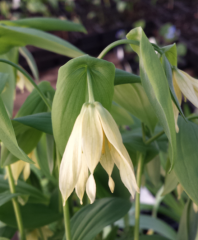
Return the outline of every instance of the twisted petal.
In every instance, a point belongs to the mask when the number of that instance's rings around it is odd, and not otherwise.
[[[115,185],[113,179],[112,180],[111,176],[113,169],[114,165],[114,161],[112,159],[110,151],[111,149],[111,145],[108,141],[106,137],[103,132],[104,137],[103,135],[103,145],[102,152],[100,160],[100,162],[102,166],[106,171],[109,176],[109,182],[108,182],[110,190],[111,190],[112,193],[114,190]]]
[[[30,164],[29,163],[25,163],[24,169],[23,172],[23,177],[25,181],[27,180],[30,175]]]
[[[135,191],[139,191],[136,181],[131,160],[127,151],[122,142],[122,138],[118,128],[114,120],[108,111],[104,108],[103,108],[101,104],[97,103],[96,104],[96,105],[101,123],[105,134],[108,140],[111,144],[111,155],[113,160],[116,164],[120,171],[121,178],[124,184],[128,189],[132,196],[134,197]]]
[[[173,74],[173,84],[174,90],[180,105],[181,105],[182,99],[182,94],[180,89],[174,76]],[[178,117],[179,111],[174,102],[172,101],[174,115],[175,123],[176,132],[178,133],[179,132],[179,128],[177,124]]]
[[[71,134],[69,139],[61,162],[59,176],[59,187],[63,197],[64,202],[65,204],[65,202],[72,192],[77,182],[80,173],[81,165],[81,160],[82,150],[81,146],[82,126],[82,121],[84,113],[83,109],[80,114],[77,118],[75,123]]]
[[[88,179],[86,186],[86,191],[92,205],[93,201],[94,202],[96,194],[96,184],[94,179],[93,174],[91,174]]]
[[[82,127],[82,143],[83,153],[84,153],[86,157],[87,165],[91,173],[93,174],[94,170],[98,163],[99,162],[102,148],[102,140],[103,136],[102,129],[99,119],[97,115],[97,112],[93,104],[89,104],[86,108],[83,120]]]
[[[79,197],[81,205],[82,203],[83,205],[82,199],[83,201],[83,196],[85,191],[87,179],[88,179],[88,168],[87,166],[85,157],[83,153],[82,154],[82,166],[81,168],[79,177],[75,188],[77,196]]]
[[[198,107],[198,99],[197,92],[194,88],[195,83],[194,82],[195,80],[192,81],[192,78],[187,74],[180,70],[175,70],[177,71],[173,71],[173,76],[176,80],[179,87],[182,92],[187,98],[190,101],[197,107]]]
[[[12,164],[11,165],[11,166],[13,177],[15,181],[16,185],[17,183],[17,181],[26,164],[27,163],[21,160],[20,160]]]

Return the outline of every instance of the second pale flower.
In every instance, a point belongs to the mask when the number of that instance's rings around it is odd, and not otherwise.
[[[139,191],[136,181],[131,160],[127,151],[123,144],[121,135],[117,126],[114,120],[108,111],[98,102],[91,103],[85,103],[82,108],[80,113],[76,120],[65,150],[60,167],[59,181],[59,185],[64,201],[65,202],[75,188],[77,194],[82,204],[83,196],[86,188],[86,191],[91,203],[94,202],[96,194],[96,185],[93,174],[99,161],[109,176],[109,187],[112,193],[114,190],[114,182],[111,176],[113,169],[115,163],[119,170],[122,181],[134,198],[135,191]]]

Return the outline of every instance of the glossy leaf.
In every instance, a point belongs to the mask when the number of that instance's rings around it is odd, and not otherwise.
[[[0,235],[3,239],[3,237],[7,239],[12,239],[12,238],[17,230],[17,229],[7,226],[4,226],[0,228]]]
[[[99,102],[108,110],[110,110],[112,102],[113,93],[115,68],[113,64],[109,62],[99,59],[94,58],[87,55],[69,61],[59,69],[57,88],[54,99],[52,107],[52,120],[53,130],[55,141],[59,150],[60,154],[63,154],[67,142],[72,130],[74,123],[76,119],[79,114],[83,104],[88,100],[88,95],[87,78],[89,77],[91,81],[95,100]]]
[[[49,203],[49,199],[40,191],[36,188],[25,182],[20,180],[17,181],[16,189],[16,193],[22,195],[28,195],[29,197],[28,201],[32,203],[40,203],[47,204]],[[0,192],[8,191],[9,189],[8,180],[5,180],[5,177],[2,175],[0,175]]]
[[[30,51],[25,47],[20,47],[19,50],[20,54],[25,58],[27,62],[29,67],[30,67],[32,73],[35,79],[38,80],[39,78],[39,74],[38,70],[37,65]]]
[[[10,191],[4,191],[6,192],[2,192],[0,195],[0,206],[1,206],[12,199],[12,198],[16,197],[20,195],[19,193],[11,194]]]
[[[0,138],[6,148],[16,157],[26,162],[33,163],[28,157],[22,150],[18,145],[14,131],[13,127],[9,118],[3,102],[0,96],[0,123],[1,121],[0,128]],[[1,164],[3,164],[3,160],[1,158]]]
[[[195,123],[189,122],[186,123],[181,117],[179,117],[178,122],[179,129],[180,129],[178,134],[177,135],[177,158],[175,164],[174,171],[179,181],[186,192],[193,201],[198,205],[198,193],[197,189],[198,177],[197,173],[198,171],[198,160],[197,162],[198,150],[197,146],[198,138],[198,127]]]
[[[115,198],[106,198],[98,200],[97,200],[92,204],[84,207],[73,216],[71,220],[71,236],[73,240],[92,240],[104,227],[109,225],[113,223],[117,220],[124,216],[128,211],[129,210],[131,205],[129,201],[123,199]]]
[[[165,54],[171,65],[177,67],[177,48],[175,42],[174,44],[163,47],[162,48],[162,49]]]
[[[57,181],[52,175],[50,169],[50,163],[48,159],[47,152],[47,148],[46,135],[43,135],[38,144],[36,148],[36,155],[37,161],[39,165],[41,170],[48,179],[52,181],[52,182],[56,184],[57,182]],[[53,154],[51,157],[53,158]]]
[[[151,131],[153,131],[155,126],[157,122],[157,118],[156,118],[154,110],[151,105],[147,96],[141,84],[140,83],[136,83],[134,84],[127,84],[116,86],[115,85],[114,91],[114,95],[113,100],[118,104],[124,108],[133,115],[138,118],[148,126]]]
[[[43,32],[43,31],[30,28],[24,28],[12,26],[8,26],[0,24],[0,54],[6,53],[8,51],[12,48],[15,47],[23,47],[27,45],[31,45],[40,48],[60,54],[68,56],[73,58],[76,57],[83,55],[84,53],[82,52],[77,48],[71,44],[64,40],[51,34]]]
[[[120,69],[116,69],[115,72],[115,76],[114,85],[118,85],[130,83],[141,83],[141,80],[139,76],[128,72],[124,71]]]
[[[174,118],[173,110],[169,88],[165,73],[160,62],[158,57],[153,48],[153,47],[146,36],[140,27],[134,29],[127,34],[127,38],[131,40],[137,40],[140,42],[140,46],[131,45],[134,51],[138,54],[140,63],[140,75],[143,87],[146,93],[151,104],[154,109],[159,121],[165,132],[169,140],[171,147],[171,168],[173,167],[176,156],[176,136]]]
[[[13,111],[14,95],[15,91],[16,77],[16,73],[15,69],[11,66],[7,64],[1,62],[0,65],[0,72],[3,73],[7,74],[9,75],[7,80],[6,86],[1,94],[2,99],[9,116],[10,117],[12,117]],[[0,58],[11,61],[15,63],[19,62],[18,61],[18,50],[17,48],[14,48],[5,54],[1,55],[0,54]]]
[[[20,148],[27,154],[29,154],[36,146],[42,134],[43,133],[39,131],[16,121],[12,121],[16,137]],[[30,95],[29,95],[24,103],[18,112],[16,116],[16,118],[21,117],[28,115],[45,111],[47,111],[47,108],[45,104],[38,93],[36,89],[34,89]],[[2,148],[2,152],[1,165],[4,166],[8,165],[15,162],[20,159],[20,160],[24,160],[17,156],[13,156],[12,152],[4,148]],[[54,93],[54,89],[51,86],[49,82],[47,82],[43,81],[38,85],[41,91],[52,101]]]
[[[28,126],[36,129],[41,131],[52,135],[52,128],[51,113],[49,112],[42,112],[44,113],[39,113],[25,116],[13,119],[13,121],[16,121]]]
[[[5,21],[7,20],[0,21],[0,22],[9,26],[16,26],[25,27],[34,28],[45,31],[71,31],[82,32],[86,32],[85,28],[80,24],[72,22],[67,20],[63,20],[55,18],[33,17],[35,18],[25,18],[12,21]]]
[[[21,213],[23,222],[24,228],[31,229],[38,228],[59,220],[62,216],[62,214],[61,214],[49,206],[50,207],[40,204],[32,204],[28,203],[23,206],[20,206]],[[12,227],[17,227],[17,225],[12,204],[13,203],[9,202],[0,207],[0,220],[8,225]]]
[[[155,232],[161,235],[170,240],[175,240],[177,239],[176,234],[172,227],[171,227],[166,223],[159,219],[149,216],[141,214],[140,217],[140,229],[144,229],[148,230],[151,229]],[[135,218],[134,214],[132,215],[130,215],[129,225],[133,226],[135,225]],[[119,221],[114,224],[121,226],[119,227],[121,227],[125,226],[124,225],[123,221]]]
[[[165,195],[171,192],[176,188],[178,184],[178,180],[176,176],[174,171],[171,171],[171,173],[167,173],[166,175],[164,187],[164,191],[163,191],[162,195]]]
[[[110,112],[112,116],[118,125],[132,125],[134,122],[132,117],[128,111],[122,107],[117,104],[113,101],[112,104],[111,110]]]

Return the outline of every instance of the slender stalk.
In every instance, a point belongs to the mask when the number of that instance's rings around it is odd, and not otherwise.
[[[113,48],[119,45],[126,44],[133,44],[138,46],[139,44],[139,42],[137,41],[125,39],[121,39],[123,40],[119,40],[114,42],[109,45],[102,51],[98,57],[100,59],[101,59]]]
[[[150,139],[145,142],[146,145],[148,145],[157,139],[164,134],[164,131],[162,131],[160,132],[154,136],[150,138]]]
[[[64,205],[64,201],[62,198],[61,193],[59,195],[59,199],[62,199],[63,209],[64,218],[65,232],[66,238],[67,240],[71,240],[70,224],[70,219],[69,206],[68,199],[65,203]],[[57,148],[56,151],[57,157],[58,169],[60,169],[61,158],[59,153]],[[60,201],[59,202],[60,204]]]
[[[89,98],[89,102],[94,102],[95,101],[93,92],[93,88],[90,74],[89,70],[87,68],[87,75],[88,89]]]
[[[145,132],[144,123],[142,123],[142,137],[144,144],[146,141],[146,136]]]
[[[134,236],[134,240],[139,240],[139,230],[140,214],[140,193],[136,193],[135,206],[135,223]],[[141,153],[140,155],[138,163],[137,172],[137,184],[140,190],[141,185],[141,181],[143,166],[144,157]]]
[[[5,59],[1,59],[0,57],[0,62],[3,62],[10,65],[14,67],[22,73],[24,74],[24,75],[31,83],[36,89],[38,92],[40,96],[43,100],[49,109],[50,110],[51,110],[51,106],[48,101],[44,94],[42,92],[32,78],[26,71],[16,64],[12,62]]]
[[[16,198],[12,198],[12,202],[14,210],[17,223],[19,232],[20,232],[20,238],[21,240],[25,240],[25,237],[23,225],[21,214],[18,202],[17,202]],[[15,193],[16,192],[15,190],[15,186],[12,174],[11,168],[10,166],[6,166],[7,176],[8,174],[8,179],[10,190],[11,193]]]
[[[65,205],[63,207],[64,218],[65,230],[66,239],[69,240],[71,240],[70,225],[70,217],[69,208],[68,199],[65,203]]]
[[[39,230],[40,238],[41,240],[45,240],[43,233],[41,228],[37,229]]]

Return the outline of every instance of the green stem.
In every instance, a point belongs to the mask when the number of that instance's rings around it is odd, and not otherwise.
[[[88,89],[89,98],[89,102],[93,102],[91,103],[95,102],[93,91],[93,89],[90,73],[88,69],[87,70],[87,75]]]
[[[25,77],[29,80],[36,89],[38,92],[40,96],[43,100],[49,109],[51,110],[51,106],[45,96],[34,81],[31,77],[26,71],[16,64],[12,62],[5,59],[1,59],[0,57],[0,62],[3,62],[10,65],[14,67],[22,73],[23,73]]]
[[[16,198],[12,198],[12,202],[14,210],[17,223],[19,232],[20,232],[20,238],[21,240],[25,240],[25,237],[23,225],[21,214],[18,202],[17,202]],[[15,190],[15,186],[12,174],[11,168],[10,166],[6,166],[7,176],[8,174],[8,179],[10,190],[11,193],[15,193],[16,192]]]
[[[37,229],[39,230],[40,238],[41,240],[45,240],[43,233],[41,229],[42,228]]]
[[[66,239],[69,240],[71,240],[70,225],[70,217],[69,208],[68,199],[65,203],[65,205],[63,207],[64,218],[65,230]]]
[[[70,219],[69,206],[68,199],[65,203],[65,205],[63,207],[64,220],[65,230],[66,239],[69,240],[71,240],[70,225]],[[60,169],[61,158],[59,153],[57,148],[56,151],[57,157],[58,169]],[[60,191],[59,190],[60,195],[59,193],[59,199],[61,200],[62,198],[62,205],[64,202],[61,195]],[[60,200],[59,202],[60,204]]]
[[[146,145],[148,145],[157,139],[164,134],[164,131],[162,131],[160,132],[154,136],[150,138],[150,139],[145,142]]]
[[[119,45],[126,44],[133,44],[138,46],[139,44],[139,42],[137,41],[125,39],[121,40],[119,40],[114,42],[109,45],[102,51],[98,57],[100,59],[101,59],[113,48]]]
[[[145,130],[144,123],[140,124],[142,125],[142,138],[144,143],[146,143],[146,137]]]
[[[192,115],[186,118],[189,120],[197,119],[198,117],[198,115]]]
[[[135,206],[135,223],[134,236],[134,240],[139,240],[139,230],[140,214],[140,193],[136,193]],[[140,154],[140,155],[137,168],[137,184],[140,190],[141,184],[141,179],[142,175],[143,165],[144,158],[142,154]]]

